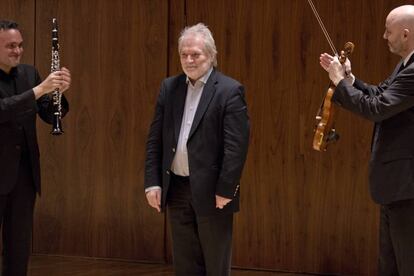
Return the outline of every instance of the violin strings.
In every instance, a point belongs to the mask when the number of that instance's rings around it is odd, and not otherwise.
[[[335,55],[338,55],[338,53],[324,25],[322,20],[319,15],[316,9],[316,8],[313,3],[312,0],[308,0],[309,5],[310,5],[315,16],[316,17],[319,24],[330,46]]]

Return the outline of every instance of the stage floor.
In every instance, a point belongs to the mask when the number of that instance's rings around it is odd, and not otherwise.
[[[163,275],[167,276],[174,275],[173,272],[172,267],[167,265],[138,263],[122,261],[114,261],[85,258],[71,257],[62,257],[39,255],[31,256],[30,270],[28,276],[112,276],[132,276],[136,275],[159,276]],[[303,276],[311,274],[280,273],[276,272],[254,271],[249,270],[233,269],[232,272],[232,276]]]

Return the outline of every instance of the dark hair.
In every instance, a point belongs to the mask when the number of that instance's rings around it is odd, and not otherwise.
[[[7,20],[1,20],[0,18],[0,30],[1,30],[17,29],[18,31],[18,24],[16,22]]]

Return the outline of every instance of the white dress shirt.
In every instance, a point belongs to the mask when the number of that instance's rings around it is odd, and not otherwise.
[[[205,85],[213,69],[210,69],[206,74],[196,81],[194,85],[191,82],[188,77],[186,81],[188,85],[185,106],[182,120],[178,142],[175,155],[172,163],[171,170],[174,174],[182,176],[189,176],[189,168],[188,161],[187,144],[188,138],[201,96]]]
[[[172,163],[171,170],[174,174],[182,176],[189,176],[188,154],[187,151],[187,141],[197,109],[200,100],[206,83],[213,69],[214,68],[210,68],[206,74],[196,81],[193,86],[188,76],[186,80],[187,84],[187,92],[184,110],[183,115],[178,142],[176,149],[175,155]],[[145,189],[145,193],[156,189],[162,189],[158,186],[152,186]]]

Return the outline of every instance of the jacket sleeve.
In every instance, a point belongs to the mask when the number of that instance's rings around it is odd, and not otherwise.
[[[20,94],[0,99],[0,123],[4,123],[16,118],[32,113],[35,113],[37,109],[34,94],[32,89],[24,92]]]
[[[34,87],[41,83],[41,79],[36,69],[29,71],[24,71],[25,76],[29,83],[33,85],[33,87],[22,93],[8,97],[0,99],[0,124],[23,116],[38,112],[41,118],[46,122],[51,124],[53,120],[53,107],[51,99],[49,95],[45,95],[40,98],[36,101],[34,93],[33,88]],[[62,96],[62,114],[63,116],[68,112],[69,106],[68,102],[64,96]]]
[[[160,92],[158,98],[155,109],[155,113],[150,128],[147,141],[146,148],[145,174],[144,179],[144,188],[146,189],[150,187],[157,186],[162,187],[162,169],[163,147],[163,129],[164,107],[165,95],[166,91],[164,81],[161,86]]]
[[[231,92],[229,98],[227,99],[223,121],[224,141],[224,152],[222,165],[216,188],[216,194],[223,197],[232,198],[236,196],[239,188],[239,183],[244,165],[247,155],[248,146],[249,142],[250,126],[246,103],[244,97],[244,88],[241,86],[237,86]]]
[[[377,86],[368,85],[359,80],[356,80],[353,86],[343,80],[339,82],[332,99],[336,103],[345,108],[371,121],[378,122],[382,121],[391,117],[414,106],[414,69],[408,68],[401,72],[391,81],[391,78],[390,78]]]

